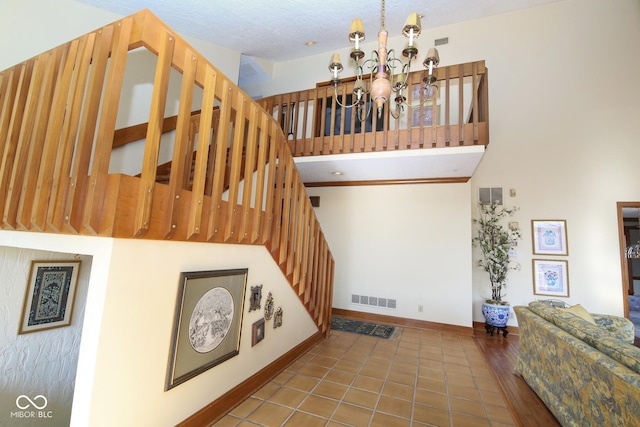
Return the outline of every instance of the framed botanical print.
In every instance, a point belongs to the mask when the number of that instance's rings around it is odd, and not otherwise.
[[[541,295],[561,297],[569,297],[568,261],[564,260],[533,259],[533,277],[534,295]]]
[[[532,231],[533,255],[568,255],[567,229],[565,220],[532,220]]]
[[[186,272],[181,273],[173,330],[165,391],[174,387],[239,354],[242,319],[248,269],[229,270]]]
[[[32,261],[23,307],[19,332],[21,334],[70,325],[72,314],[80,265],[81,261],[77,260],[67,261]]]

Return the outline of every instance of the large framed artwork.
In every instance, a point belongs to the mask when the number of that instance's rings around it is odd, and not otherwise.
[[[564,260],[533,259],[533,275],[534,295],[541,295],[561,297],[569,297],[568,261]]]
[[[567,233],[566,220],[532,220],[532,229],[533,255],[568,255]]]
[[[49,260],[47,261],[32,261],[22,313],[20,325],[18,333],[21,334],[70,325],[80,265],[81,260],[63,261]]]
[[[181,273],[175,314],[165,391],[170,389],[239,354],[241,329],[248,269],[235,269],[231,270],[186,272]]]

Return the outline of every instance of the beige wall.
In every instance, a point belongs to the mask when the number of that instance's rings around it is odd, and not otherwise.
[[[455,184],[437,185],[412,185],[321,188],[308,188],[311,196],[320,196],[320,206],[315,211],[336,261],[333,306],[339,308],[469,327],[472,323],[470,305],[471,298],[471,265],[469,191],[469,184]],[[377,307],[369,304],[353,303],[351,297],[355,295],[397,300],[395,308]]]

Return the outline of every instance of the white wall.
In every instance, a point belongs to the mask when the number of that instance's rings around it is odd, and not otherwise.
[[[69,426],[76,373],[91,266],[91,257],[45,251],[0,246],[0,286],[3,297],[0,303],[0,317],[2,321],[0,328],[0,408],[0,425],[19,425],[23,426],[40,425],[46,421],[48,426]],[[69,260],[81,260],[70,326],[18,335],[22,312],[32,261]],[[21,394],[27,396],[40,406],[46,403],[42,398],[33,400],[38,395],[44,396],[47,405],[41,410],[46,419],[20,417],[20,413],[34,411],[33,406],[23,411],[18,407],[16,401]],[[22,407],[29,402],[21,398],[19,403]]]
[[[320,206],[314,210],[336,261],[333,306],[338,308],[471,327],[471,225],[468,184],[446,184],[438,185],[422,184],[414,185],[308,188],[310,196],[320,196]],[[351,294],[398,300],[396,309],[382,308],[352,303]],[[423,306],[423,312],[418,311],[419,304]]]
[[[0,231],[0,245],[18,248],[48,249],[91,255],[93,260],[87,295],[86,312],[92,314],[84,318],[70,425],[79,426],[148,425],[175,425],[249,377],[316,332],[317,328],[292,289],[264,247],[253,246],[178,242],[149,242],[144,240],[100,238],[5,231]],[[220,270],[234,268],[249,268],[239,355],[166,392],[165,383],[180,274],[185,271]],[[248,302],[251,286],[263,284],[263,303],[268,293],[273,292],[275,306],[284,308],[283,326],[273,330],[273,321],[267,321],[265,339],[251,348],[252,324],[263,316],[263,310],[248,312]],[[16,329],[8,332],[0,343],[9,355],[18,351],[14,341]],[[45,332],[33,333],[34,348],[48,348]],[[41,392],[39,385],[54,387],[49,381],[30,383],[27,392]],[[23,250],[26,258],[23,263],[30,261],[31,251]],[[59,364],[74,364],[71,358],[61,360]],[[6,286],[3,269],[1,286]],[[5,374],[13,383],[18,381]],[[18,304],[24,299],[21,292]]]
[[[477,187],[499,186],[516,189],[516,198],[506,198],[507,205],[521,207],[515,219],[522,226],[524,238],[520,243],[518,254],[521,270],[510,273],[507,299],[513,304],[525,304],[538,297],[533,294],[530,219],[566,219],[568,229],[569,257],[559,258],[569,260],[570,304],[581,303],[591,311],[623,315],[623,296],[616,212],[616,201],[640,201],[640,179],[637,119],[640,115],[640,79],[637,74],[640,64],[640,3],[636,0],[570,0],[521,11],[424,31],[418,40],[421,57],[435,38],[449,37],[449,44],[438,47],[442,66],[485,59],[489,72],[490,125],[490,145],[470,183],[470,196],[465,208],[477,217]],[[314,87],[317,82],[329,80],[327,68],[329,53],[275,65],[273,80],[245,90],[267,95]],[[486,272],[473,267],[473,321],[483,321],[479,302],[489,293]],[[331,235],[332,248],[369,237],[351,234]],[[457,248],[460,252],[469,250],[470,238]],[[392,37],[389,46],[396,47],[403,37]],[[345,42],[345,50],[340,52],[342,58],[348,58],[349,45]],[[466,229],[469,225],[465,217],[456,226]],[[406,223],[405,233],[410,234],[416,224]],[[361,220],[359,216],[342,219],[347,223]],[[343,262],[339,255],[335,258],[337,272]],[[441,208],[445,201],[435,199],[432,204]],[[344,77],[354,74],[345,64]],[[364,49],[372,49],[376,42],[370,42]],[[435,240],[431,243],[438,246],[444,242]],[[362,284],[348,283],[354,289]],[[414,204],[408,199],[406,209]],[[512,317],[509,324],[518,324]],[[422,24],[428,26],[428,16]]]

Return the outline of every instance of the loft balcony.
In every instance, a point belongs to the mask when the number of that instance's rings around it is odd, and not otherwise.
[[[369,102],[366,106],[370,111],[365,121],[358,120],[355,108],[343,108],[339,105],[350,105],[355,79],[341,83],[335,89],[330,82],[319,83],[315,88],[263,98],[257,101],[281,126],[302,177],[306,185],[340,185],[346,180],[368,183],[375,182],[463,182],[469,180],[489,141],[488,71],[483,61],[440,67],[434,70],[437,81],[429,91],[425,90],[423,80],[428,70],[416,71],[409,74],[406,93],[406,103],[396,119],[386,104],[379,118]],[[336,162],[352,171],[349,178],[331,176],[330,171],[336,168]]]

